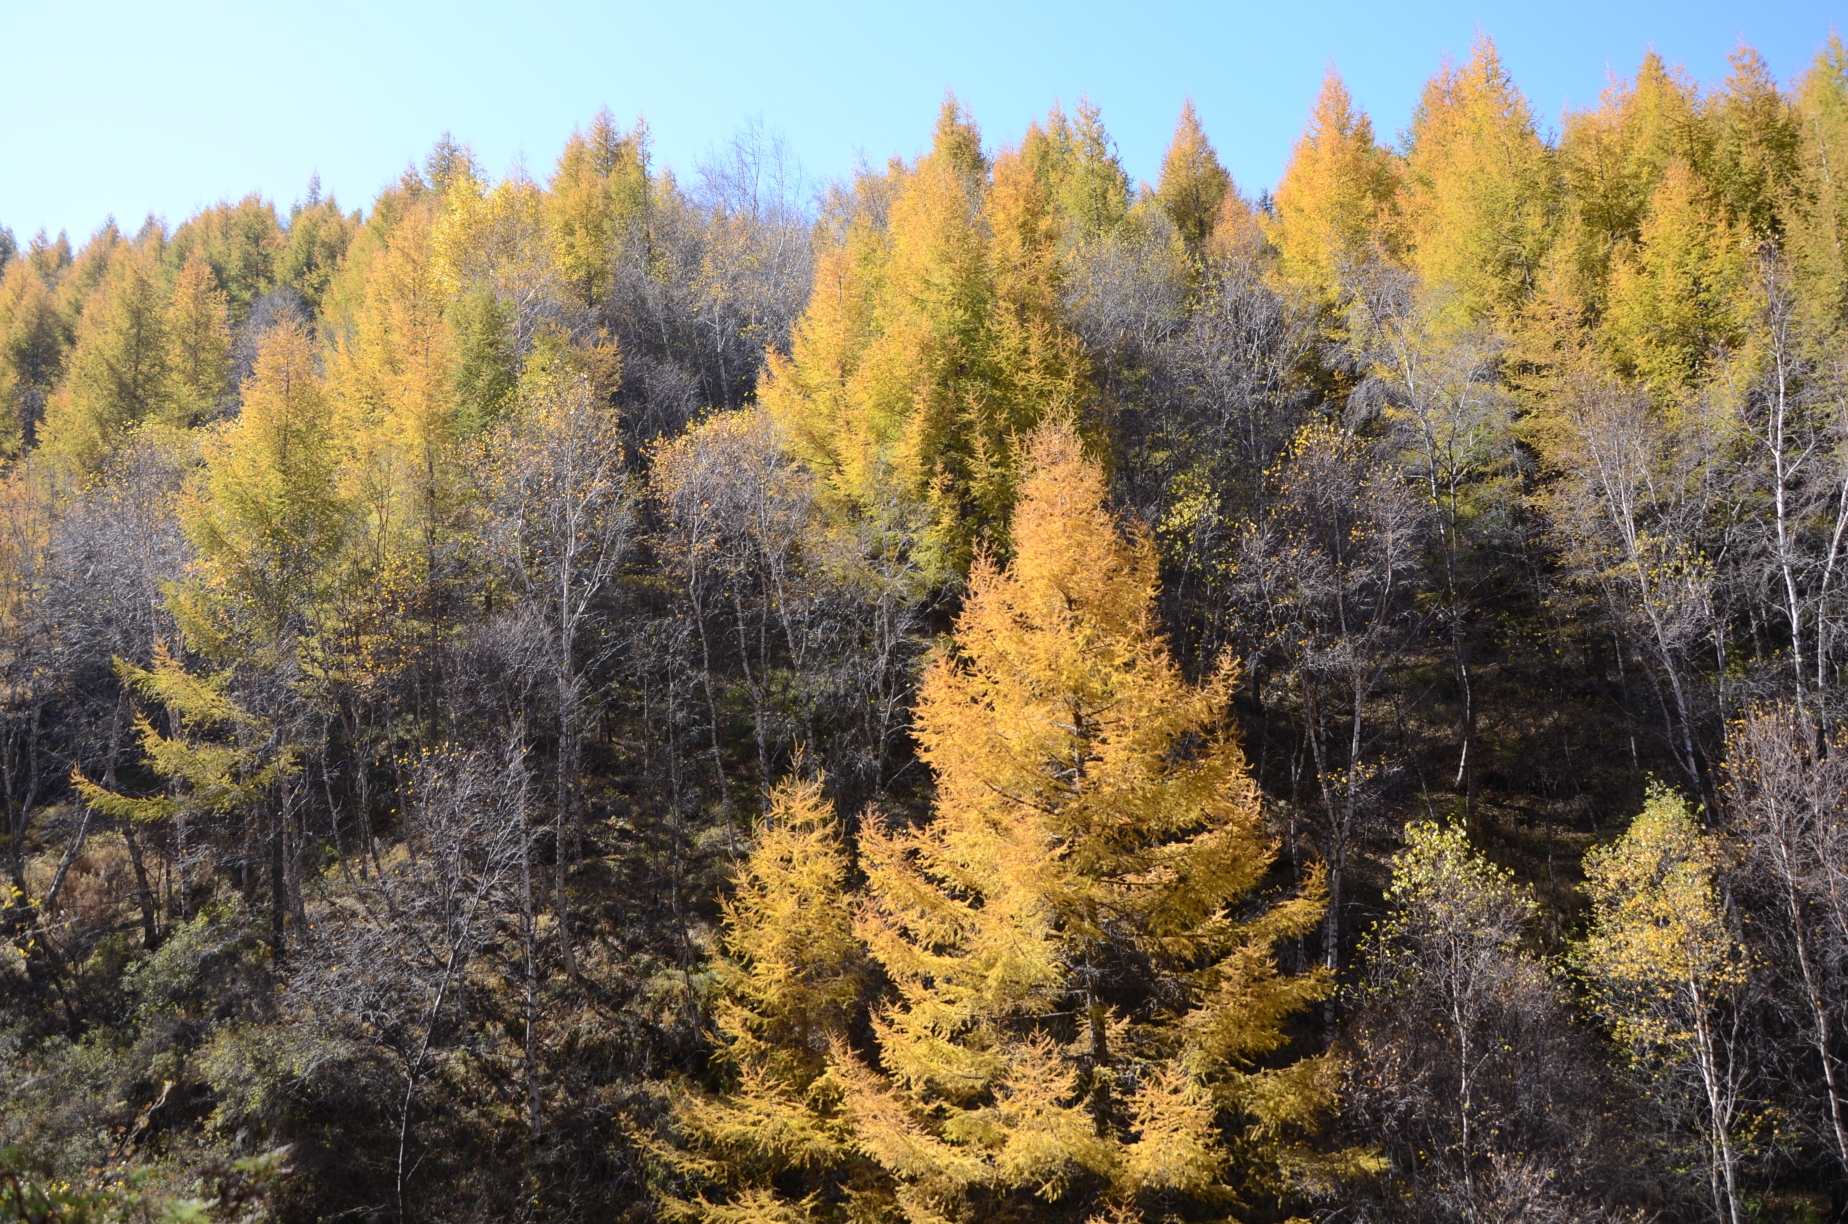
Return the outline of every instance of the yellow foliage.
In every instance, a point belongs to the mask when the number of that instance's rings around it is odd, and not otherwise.
[[[1786,245],[1794,254],[1808,314],[1818,322],[1838,326],[1848,323],[1848,177],[1839,168],[1848,163],[1848,53],[1838,33],[1832,35],[1796,88],[1799,139],[1797,185],[1784,202]]]
[[[454,338],[446,316],[445,267],[433,258],[432,239],[441,200],[427,193],[405,203],[401,216],[372,252],[364,270],[363,289],[348,328],[335,336],[326,363],[335,414],[334,434],[343,450],[342,493],[361,511],[366,563],[382,569],[398,557],[417,560],[428,576],[451,517],[464,494],[454,448],[458,435]]]
[[[48,404],[42,442],[47,455],[60,470],[78,479],[94,476],[135,426],[146,420],[160,420],[167,403],[168,365],[165,308],[154,251],[140,245],[125,245],[109,259],[106,279],[84,306],[66,381]]]
[[[1414,116],[1405,166],[1404,233],[1412,262],[1430,287],[1452,291],[1465,319],[1519,307],[1532,292],[1552,238],[1558,193],[1553,153],[1541,142],[1529,107],[1509,77],[1491,40],[1479,36],[1468,62],[1460,67],[1448,65],[1428,83]]]
[[[1637,246],[1619,256],[1611,276],[1605,344],[1617,364],[1669,398],[1684,390],[1707,365],[1713,354],[1738,334],[1738,298],[1746,283],[1746,254],[1719,209],[1687,163],[1674,160],[1665,169],[1641,225]]]
[[[175,594],[175,608],[192,647],[218,653],[234,648],[283,649],[312,627],[319,601],[326,594],[331,562],[344,537],[348,510],[337,494],[331,412],[316,366],[313,344],[302,327],[288,323],[274,328],[263,342],[240,416],[220,429],[206,444],[203,467],[180,504],[182,525],[198,553],[188,579]]]
[[[608,297],[616,254],[645,209],[649,191],[647,130],[640,122],[627,134],[619,130],[607,109],[597,115],[588,134],[574,134],[559,159],[545,203],[556,264],[585,305],[600,305]]]
[[[1579,953],[1579,962],[1594,991],[1594,1004],[1638,1058],[1690,1056],[1716,1006],[1745,982],[1742,951],[1728,923],[1718,884],[1720,853],[1717,838],[1702,831],[1682,797],[1664,787],[1652,784],[1644,808],[1621,839],[1586,855],[1586,886],[1592,902],[1592,928]]]
[[[759,397],[799,458],[813,469],[841,513],[881,517],[920,507],[933,525],[924,546],[930,570],[939,578],[966,566],[979,540],[996,541],[1013,500],[1020,439],[1046,414],[1074,409],[1088,394],[1086,362],[1058,311],[1058,215],[1032,160],[1020,152],[1003,153],[990,170],[974,128],[952,99],[943,109],[931,151],[910,168],[894,166],[882,185],[862,184],[862,191],[891,190],[892,198],[884,225],[864,213],[851,216],[818,258],[811,302],[798,324],[788,358],[772,354],[760,384]]]
[[[174,281],[165,324],[168,347],[167,364],[171,382],[164,418],[177,425],[198,425],[220,406],[230,386],[230,336],[227,300],[209,266],[196,251],[188,256]]]
[[[1391,154],[1376,145],[1370,118],[1355,107],[1340,77],[1330,68],[1312,111],[1308,128],[1296,144],[1275,194],[1275,216],[1264,224],[1267,235],[1279,251],[1281,272],[1332,303],[1338,291],[1338,278],[1343,268],[1381,252],[1392,229],[1396,184]]]
[[[842,1051],[836,1059],[861,1142],[901,1185],[899,1200],[909,1219],[976,1219],[1016,1194],[1073,1207],[1082,1185],[1107,1187],[1112,1201],[1175,1193],[1216,1201],[1234,1193],[1224,1182],[1226,1103],[1251,1089],[1253,1060],[1280,1046],[1284,1018],[1328,990],[1325,976],[1279,974],[1271,949],[1315,927],[1321,915],[1320,889],[1238,920],[1233,917],[1274,857],[1241,751],[1222,726],[1232,676],[1225,668],[1200,687],[1184,681],[1154,623],[1155,556],[1146,536],[1125,533],[1108,509],[1104,479],[1067,423],[1051,421],[1034,432],[1015,516],[1012,564],[978,559],[952,643],[927,670],[915,716],[921,755],[938,781],[934,819],[917,830],[866,829],[861,840],[867,899],[857,929],[893,984],[895,999],[875,1015],[879,1073]],[[1286,1144],[1251,1142],[1240,1176],[1255,1183]],[[1157,1012],[1141,1001],[1160,984],[1172,1002]]]
[[[841,1102],[841,1086],[827,1070],[831,1046],[846,1035],[867,984],[845,889],[847,862],[834,815],[815,781],[793,780],[779,786],[724,908],[723,958],[716,965],[720,995],[715,1008],[720,1058],[736,1079],[727,1094],[689,1094],[678,1101],[672,1118],[682,1142],[653,1145],[672,1170],[699,1188],[695,1198],[676,1197],[670,1205],[677,1216],[708,1221],[838,1218],[849,1201],[844,1188],[867,1180]],[[772,1184],[793,1177],[802,1184],[802,1198],[793,1198]]]
[[[1230,175],[1222,166],[1204,132],[1191,99],[1185,100],[1171,142],[1166,151],[1155,197],[1168,214],[1188,251],[1199,251],[1210,236],[1225,199],[1236,194]]]

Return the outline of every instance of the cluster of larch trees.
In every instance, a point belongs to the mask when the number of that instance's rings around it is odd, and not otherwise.
[[[749,128],[682,183],[605,114],[570,140],[549,177],[494,179],[448,139],[359,214],[311,192],[284,218],[259,197],[88,241],[0,239],[0,792],[6,812],[0,979],[0,1211],[121,1219],[153,1207],[228,1218],[948,1221],[1819,1219],[1848,1203],[1848,822],[1841,679],[1848,487],[1848,54],[1835,38],[1787,88],[1743,47],[1726,82],[1704,89],[1655,57],[1546,135],[1486,38],[1430,80],[1406,133],[1387,146],[1331,71],[1275,193],[1247,198],[1185,107],[1155,185],[1130,183],[1096,108],[1055,109],[999,150],[950,99],[924,151],[807,194],[776,140]]]

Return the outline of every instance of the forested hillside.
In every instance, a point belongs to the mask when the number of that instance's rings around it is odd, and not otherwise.
[[[448,138],[360,211],[310,190],[285,212],[258,196],[87,238],[0,235],[0,929],[0,1218],[28,1220],[951,1222],[1837,1220],[1848,1210],[1848,54],[1837,37],[1790,83],[1742,47],[1725,81],[1699,84],[1653,55],[1552,135],[1484,39],[1429,81],[1406,133],[1379,133],[1331,71],[1275,191],[1234,184],[1189,105],[1154,183],[1131,183],[1096,107],[1054,108],[1006,148],[948,99],[923,151],[806,194],[779,144],[750,128],[689,173],[658,166],[645,127],[596,116],[544,176],[495,178]]]

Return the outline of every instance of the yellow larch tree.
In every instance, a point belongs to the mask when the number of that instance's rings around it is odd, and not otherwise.
[[[319,195],[318,175],[310,184],[309,198],[292,207],[287,232],[287,242],[277,259],[276,272],[279,282],[290,286],[301,294],[312,313],[318,315],[326,292],[355,237],[362,228],[359,213],[344,214],[332,198]]]
[[[1748,278],[1746,254],[1720,204],[1687,163],[1675,161],[1668,165],[1651,199],[1635,245],[1622,250],[1612,270],[1603,335],[1605,347],[1619,368],[1646,381],[1658,394],[1672,398],[1687,389],[1707,365],[1714,351],[1737,335],[1739,298]]]
[[[978,540],[998,540],[1012,501],[1019,439],[1049,411],[1074,408],[1088,393],[1088,374],[1079,347],[1058,317],[1057,214],[1031,162],[1018,151],[1005,152],[991,168],[973,124],[952,98],[942,109],[931,150],[912,167],[894,166],[880,183],[862,183],[862,190],[892,193],[884,225],[860,211],[851,213],[818,259],[815,286],[787,357],[771,355],[759,396],[797,455],[815,471],[837,508],[852,515],[921,513],[928,525],[922,547],[930,573],[940,579],[965,567]]]
[[[865,1220],[885,1194],[881,1173],[857,1150],[840,1083],[828,1068],[831,1045],[846,1038],[863,1009],[870,983],[864,949],[854,936],[846,851],[832,807],[814,780],[794,779],[778,787],[723,908],[722,955],[715,964],[718,992],[714,1013],[719,1060],[728,1081],[725,1093],[682,1096],[672,1113],[678,1143],[653,1145],[684,1188],[666,1201],[670,1216],[727,1224],[769,1224],[773,1221]]]
[[[43,440],[46,452],[60,470],[79,479],[93,475],[139,423],[162,418],[167,401],[168,365],[165,301],[155,252],[148,244],[124,244],[109,257],[107,276],[85,304],[69,362],[67,379],[48,405]]]
[[[1431,288],[1451,291],[1465,319],[1519,307],[1533,290],[1552,238],[1559,195],[1553,153],[1541,140],[1529,106],[1509,76],[1492,41],[1479,37],[1466,64],[1445,66],[1427,85],[1413,118],[1406,158],[1406,188],[1402,201],[1405,234],[1412,262]]]
[[[1155,624],[1156,556],[1145,534],[1124,531],[1108,508],[1105,480],[1068,424],[1053,421],[1035,431],[1015,517],[1013,562],[977,561],[951,643],[926,672],[915,716],[920,752],[938,782],[933,819],[915,830],[867,828],[860,839],[866,898],[857,929],[892,984],[892,998],[873,1015],[876,1066],[838,1046],[834,1071],[845,1084],[859,1144],[895,1179],[898,1206],[908,1221],[1131,1219],[1193,1205],[1221,1215],[1314,1163],[1290,1145],[1291,1133],[1330,1103],[1335,1065],[1323,1057],[1261,1068],[1284,1044],[1286,1018],[1329,990],[1325,975],[1280,973],[1274,945],[1314,929],[1323,908],[1319,878],[1289,900],[1253,904],[1275,854],[1242,753],[1223,722],[1233,676],[1225,668],[1200,687],[1185,682]]]
[[[199,212],[174,232],[170,256],[180,264],[196,253],[209,265],[226,295],[233,323],[242,323],[256,298],[274,288],[278,263],[288,241],[272,204],[254,193],[233,204],[225,201]]]
[[[623,132],[606,109],[596,116],[588,133],[574,133],[559,158],[546,200],[557,267],[585,305],[600,305],[608,298],[617,253],[645,214],[650,188],[647,127],[639,121],[631,131]]]
[[[1397,190],[1391,153],[1376,144],[1370,118],[1355,105],[1341,78],[1331,66],[1315,102],[1306,131],[1296,143],[1274,196],[1275,212],[1263,228],[1279,252],[1281,273],[1330,302],[1338,295],[1341,269],[1384,252]]]
[[[558,268],[545,195],[532,180],[516,174],[490,187],[472,178],[459,178],[445,194],[430,235],[431,279],[444,297],[454,351],[454,427],[459,436],[472,436],[491,423],[512,402],[520,358],[531,350],[540,327],[553,316],[570,292]]]
[[[1848,164],[1848,50],[1837,33],[1830,38],[1796,87],[1799,143],[1796,189],[1784,202],[1785,245],[1795,259],[1807,314],[1820,323],[1848,324],[1848,174],[1841,168]]]
[[[1585,856],[1586,889],[1591,901],[1591,929],[1576,954],[1596,1011],[1630,1055],[1633,1064],[1665,1098],[1683,1097],[1701,1138],[1696,1163],[1705,1167],[1716,1218],[1735,1224],[1747,1219],[1741,1175],[1740,1135],[1745,1126],[1745,1070],[1740,1031],[1727,1014],[1747,982],[1749,965],[1722,895],[1721,867],[1724,854],[1718,836],[1704,831],[1682,796],[1652,783],[1643,810],[1622,838]]]
[[[349,506],[339,495],[332,409],[318,371],[314,343],[300,324],[286,323],[272,329],[262,343],[240,414],[206,441],[203,467],[186,489],[180,505],[181,523],[196,553],[187,578],[174,592],[174,609],[190,648],[224,660],[235,656],[274,663],[293,650],[300,636],[312,632],[333,578],[333,565],[349,525]]]
[[[0,277],[0,415],[0,456],[12,457],[33,441],[46,399],[63,371],[69,340],[62,323],[55,295],[36,259],[29,257],[10,261]]]
[[[1653,51],[1645,55],[1632,82],[1616,81],[1605,91],[1597,107],[1567,115],[1560,147],[1561,178],[1574,208],[1608,249],[1637,234],[1653,193],[1672,161],[1699,168],[1709,162],[1711,141],[1699,109],[1698,89],[1684,72],[1670,67]]]
[[[196,250],[189,254],[175,277],[165,319],[166,359],[169,382],[165,415],[176,425],[198,425],[220,407],[229,389],[231,370],[227,297],[219,287],[214,273]]]
[[[1726,209],[1728,220],[1741,232],[1761,241],[1781,236],[1781,208],[1797,175],[1801,154],[1800,119],[1792,101],[1779,88],[1762,54],[1743,43],[1728,57],[1732,70],[1723,86],[1708,99],[1713,142],[1713,158],[1707,176]]]
[[[454,450],[457,434],[456,342],[448,317],[449,297],[431,248],[432,233],[443,205],[441,194],[424,188],[392,201],[387,221],[349,260],[348,277],[356,286],[350,315],[337,319],[327,361],[329,388],[338,420],[334,432],[348,452],[343,465],[346,494],[363,514],[365,563],[378,572],[399,571],[416,584],[431,580],[454,510],[464,491]]]
[[[1567,114],[1559,149],[1559,164],[1566,205],[1551,273],[1559,288],[1566,289],[1588,305],[1602,306],[1611,263],[1635,243],[1653,196],[1672,162],[1697,169],[1710,163],[1712,142],[1695,84],[1652,51],[1645,55],[1632,82],[1613,81],[1595,108]]]
[[[1184,102],[1166,153],[1154,196],[1171,219],[1188,251],[1199,252],[1210,236],[1225,200],[1236,193],[1230,174],[1225,170],[1204,131],[1191,98]]]
[[[42,252],[41,272],[54,282],[59,308],[67,333],[74,338],[80,327],[82,315],[93,296],[103,288],[115,256],[129,245],[111,220],[73,253],[66,237],[62,232],[52,248]],[[58,268],[54,277],[52,265]]]

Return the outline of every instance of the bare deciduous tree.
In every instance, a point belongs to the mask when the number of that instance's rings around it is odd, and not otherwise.
[[[554,887],[560,942],[567,968],[574,971],[566,881],[569,836],[581,839],[580,749],[586,721],[585,666],[600,648],[586,639],[604,594],[632,542],[634,515],[616,417],[583,374],[562,374],[534,388],[513,418],[503,423],[489,439],[484,466],[487,544],[506,581],[537,613],[528,623],[543,631],[556,704]]]
[[[1745,893],[1760,903],[1765,921],[1759,926],[1791,995],[1787,1006],[1810,1054],[1791,1069],[1796,1098],[1808,1104],[1844,1172],[1848,1175],[1848,1106],[1840,1056],[1844,984],[1841,967],[1848,952],[1848,738],[1823,739],[1800,707],[1783,705],[1755,707],[1731,727],[1727,747],[1728,799],[1735,833],[1744,847]]]

